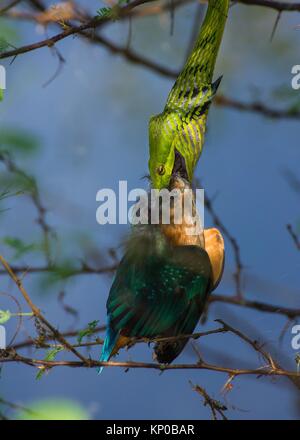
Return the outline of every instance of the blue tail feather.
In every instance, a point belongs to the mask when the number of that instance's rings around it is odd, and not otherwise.
[[[108,322],[106,335],[102,350],[102,352],[99,360],[104,362],[108,361],[110,358],[116,343],[118,337],[118,333],[116,333],[111,329],[110,324],[109,322]],[[104,367],[102,366],[97,369],[99,375],[102,372]]]

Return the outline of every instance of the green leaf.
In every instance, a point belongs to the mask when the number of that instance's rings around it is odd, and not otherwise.
[[[84,337],[91,336],[94,332],[99,322],[99,320],[95,320],[89,323],[88,324],[87,328],[83,329],[84,330],[79,331],[77,339],[77,340],[80,345]]]
[[[103,7],[97,10],[97,14],[99,15],[99,18],[105,18],[109,17],[113,19],[117,19],[119,15],[120,7],[123,5],[127,5],[131,2],[128,0],[118,0],[116,4],[115,4],[110,7]],[[113,15],[117,12],[118,14],[117,13],[118,16],[117,17],[113,17]]]
[[[99,17],[99,19],[108,18],[109,18],[113,21],[115,21],[119,19],[120,17],[120,8],[123,4],[127,4],[130,2],[127,0],[118,0],[118,2],[114,5],[111,7],[103,7],[98,10],[97,13]]]
[[[5,37],[0,36],[0,53],[3,52],[4,52],[9,49],[11,45],[8,42],[5,38]]]
[[[39,143],[36,137],[26,131],[17,129],[1,128],[0,137],[0,150],[4,148],[9,151],[14,150],[24,153],[31,153],[36,151],[39,147]]]
[[[64,348],[60,346],[49,350],[46,354],[44,361],[54,361],[58,353],[62,351]],[[40,380],[44,374],[47,370],[47,369],[48,368],[43,366],[39,368],[39,371],[36,376],[36,380]]]
[[[3,324],[10,320],[11,316],[11,312],[9,310],[3,311],[5,310],[0,310],[0,324]]]
[[[271,92],[272,97],[279,101],[294,99],[295,95],[295,93],[293,89],[285,84],[283,84],[279,86],[274,88],[273,89]]]
[[[63,262],[58,265],[51,267],[51,271],[44,275],[41,281],[41,287],[44,289],[51,287],[55,284],[60,282],[65,281],[78,273],[78,268],[70,263],[69,261],[65,261],[67,262]]]
[[[105,18],[109,18],[111,16],[112,8],[108,7],[104,7],[100,8],[97,12],[97,13],[100,19]]]
[[[37,189],[36,182],[34,178],[26,175],[14,174],[4,172],[0,174],[0,187],[9,189],[8,193],[12,196],[13,195],[20,195],[26,193],[35,194]],[[0,153],[1,156],[1,150]]]
[[[46,361],[54,361],[58,353],[64,350],[64,348],[60,346],[54,348],[49,350],[46,355],[44,359]]]
[[[288,109],[288,113],[291,115],[297,115],[299,113],[300,109],[300,103],[298,102],[294,102],[296,103],[291,104],[289,108]]]
[[[40,248],[42,247],[36,244],[25,244],[21,239],[13,237],[6,237],[2,240],[5,245],[6,245],[13,249],[15,252],[13,259],[18,259],[28,253],[42,249]]]
[[[35,401],[36,402],[31,403],[29,407],[25,408],[17,409],[14,419],[21,420],[86,420],[90,419],[88,412],[79,404],[74,401],[64,399],[56,398],[51,398],[51,399]]]

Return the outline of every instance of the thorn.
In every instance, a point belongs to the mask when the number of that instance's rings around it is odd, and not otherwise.
[[[279,23],[279,21],[281,17],[281,11],[279,11],[276,18],[273,29],[271,34],[270,41],[271,42],[272,42]]]
[[[216,94],[222,80],[223,76],[222,74],[217,80],[212,83],[212,86],[213,96]]]
[[[175,13],[174,0],[170,0],[170,35],[173,36],[174,32],[174,21]]]

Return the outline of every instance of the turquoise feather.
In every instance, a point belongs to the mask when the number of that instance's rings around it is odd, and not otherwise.
[[[107,361],[112,354],[119,335],[131,338],[140,337],[152,338],[159,336],[177,335],[185,333],[192,333],[199,320],[207,298],[212,286],[212,271],[209,257],[205,250],[197,246],[174,246],[169,243],[161,232],[159,226],[137,227],[128,243],[126,252],[119,266],[107,302],[108,328],[101,357],[101,361]],[[175,346],[164,344],[168,350],[165,361],[170,362],[182,351],[186,341],[181,341]],[[159,361],[164,362],[164,357],[161,351],[157,355]]]

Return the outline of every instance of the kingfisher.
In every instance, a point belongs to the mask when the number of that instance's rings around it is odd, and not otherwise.
[[[179,225],[175,221],[176,209],[184,203],[184,197],[187,189],[191,189],[190,183],[178,174],[172,177],[170,181],[169,190],[177,189],[179,195],[170,207],[170,224],[146,225],[135,226],[126,246],[125,254],[117,270],[107,301],[107,330],[100,361],[107,361],[118,352],[120,348],[129,345],[134,338],[156,338],[192,334],[205,307],[208,296],[218,285],[222,275],[224,264],[224,241],[220,232],[215,228],[196,231],[197,215],[195,203],[189,217],[185,215]],[[180,339],[175,341],[157,343],[154,348],[156,360],[160,363],[169,364],[180,354],[189,339]]]

